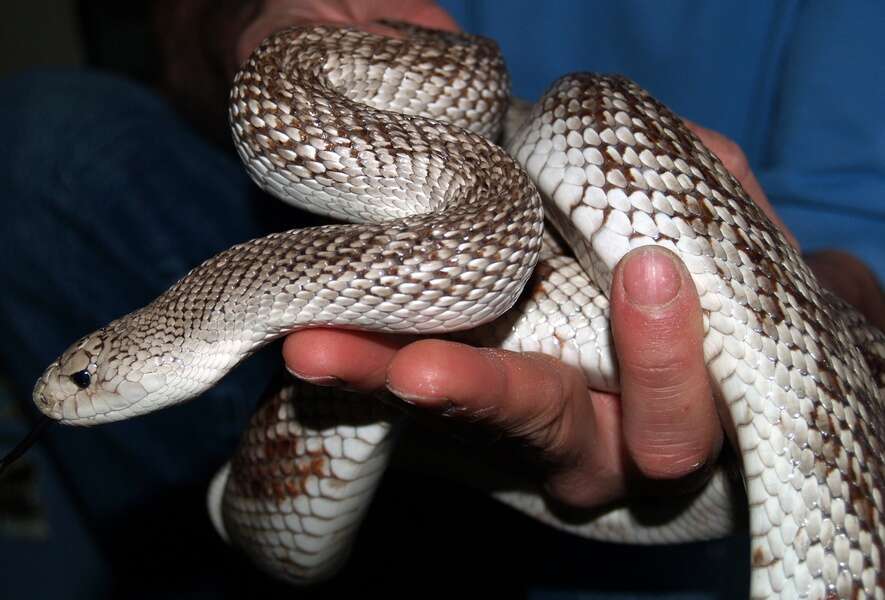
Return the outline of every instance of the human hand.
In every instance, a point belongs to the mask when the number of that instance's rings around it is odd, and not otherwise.
[[[848,253],[836,250],[821,250],[804,256],[807,262],[821,283],[857,309],[872,324],[885,332],[885,295],[873,271],[864,263]]]
[[[646,291],[648,284],[633,281],[649,277],[649,268],[664,280],[662,284],[674,297],[663,309],[641,306],[616,312],[615,323],[624,323],[614,334],[620,341],[623,380],[632,382],[619,401],[614,395],[589,391],[582,373],[546,356],[476,348],[437,339],[410,343],[406,338],[331,330],[307,330],[291,335],[283,348],[288,367],[301,378],[323,385],[345,384],[350,388],[367,391],[387,387],[410,404],[482,421],[537,448],[551,471],[546,485],[553,496],[572,505],[592,506],[623,496],[627,477],[623,446],[627,439],[635,446],[636,465],[652,476],[677,478],[695,471],[721,445],[721,431],[710,398],[702,356],[699,352],[700,320],[698,301],[683,267],[663,252],[650,250],[627,262],[627,289]],[[372,21],[384,16],[437,28],[456,29],[450,18],[429,2],[405,15],[397,2],[357,3],[271,2],[242,36],[237,50],[241,61],[272,31],[298,23],[355,23],[380,33],[388,33]],[[695,334],[691,344],[671,345],[664,337],[668,331],[685,329],[685,322],[693,318]],[[659,333],[657,353],[645,353],[640,333],[653,324]],[[665,386],[660,408],[649,411],[641,400],[651,388],[656,391]],[[622,402],[636,407],[622,424]],[[623,281],[623,269],[616,270],[616,281]],[[670,369],[670,376],[648,377]],[[400,10],[393,15],[391,3]]]
[[[699,304],[691,279],[676,257],[655,247],[633,252],[616,268],[613,313],[614,336],[618,347],[623,390],[620,396],[589,390],[581,372],[542,354],[519,354],[493,349],[481,349],[442,340],[415,341],[401,337],[333,330],[306,330],[290,335],[283,348],[288,368],[301,378],[322,385],[342,385],[365,392],[386,387],[407,402],[442,414],[480,421],[535,448],[548,468],[546,487],[553,497],[574,506],[596,506],[623,496],[633,468],[655,479],[687,479],[715,460],[722,438],[701,352],[702,329]],[[373,21],[384,17],[441,29],[457,29],[453,21],[431,2],[407,6],[389,2],[362,3],[345,1],[330,3],[271,1],[240,38],[238,57],[243,61],[259,42],[276,30],[299,23],[351,23],[382,34],[391,33]],[[673,344],[671,338],[686,342]]]
[[[270,0],[246,2],[239,0],[156,0],[152,5],[156,40],[161,57],[158,85],[195,126],[212,139],[226,140],[230,137],[226,127],[227,103],[231,83],[238,68],[261,41],[280,29],[301,24],[326,23],[357,26],[378,33],[397,36],[397,32],[373,22],[382,19],[393,19],[433,28],[455,30],[457,26],[452,18],[432,0],[415,0],[405,3],[394,0]]]
[[[441,415],[482,423],[537,450],[547,468],[542,481],[551,497],[574,507],[593,507],[625,497],[638,481],[669,484],[663,490],[690,489],[704,481],[722,446],[723,434],[703,359],[701,313],[694,284],[681,262],[664,249],[649,246],[632,252],[615,268],[612,289],[612,329],[620,367],[621,392],[618,396],[588,389],[584,374],[549,357],[537,354],[519,354],[493,349],[482,349],[442,340],[413,340],[401,337],[318,329],[301,331],[290,336],[283,349],[288,368],[302,379],[321,385],[344,385],[355,390],[370,391],[386,387],[406,402]],[[780,224],[738,146],[717,133],[692,125],[696,133],[713,149],[775,223]],[[361,22],[374,30],[376,15],[342,11],[318,11],[311,16],[295,10],[255,20],[255,43],[277,28],[299,22]],[[255,44],[246,40],[243,53],[248,53]],[[790,243],[796,240],[784,229]]]
[[[441,340],[414,341],[401,338],[341,331],[311,330],[292,334],[285,344],[284,355],[290,369],[301,377],[324,385],[346,384],[350,388],[367,391],[387,387],[404,401],[444,415],[484,424],[537,450],[547,468],[543,482],[551,497],[574,507],[593,507],[628,496],[639,480],[645,489],[688,490],[704,481],[721,448],[723,436],[703,358],[701,313],[693,282],[680,261],[664,249],[648,247],[630,252],[614,270],[612,288],[612,329],[620,367],[621,392],[618,396],[589,389],[582,373],[547,356],[475,348]],[[690,123],[691,128],[713,150],[776,224],[780,224],[739,147],[722,135]],[[790,232],[781,226],[791,243],[796,243]]]
[[[772,223],[776,225],[794,247],[798,249],[799,243],[777,214],[751,169],[746,155],[737,143],[717,131],[708,129],[688,120],[683,120],[686,125],[703,143],[706,147],[716,155],[725,167],[740,183],[744,190],[754,202],[761,208]]]
[[[621,392],[619,396],[588,389],[583,373],[547,356],[478,348],[441,340],[413,340],[395,336],[317,329],[300,331],[289,336],[283,350],[287,365],[298,377],[323,385],[344,384],[355,390],[368,391],[386,387],[410,404],[447,417],[481,423],[536,450],[545,466],[544,484],[551,497],[572,506],[593,507],[624,497],[637,480],[667,481],[664,490],[689,489],[703,481],[721,446],[722,434],[703,359],[701,313],[693,282],[681,262],[668,251],[655,247],[647,247],[630,252],[615,269],[612,287],[612,325],[620,366]]]
[[[885,296],[873,271],[859,259],[845,252],[836,250],[823,250],[807,254],[804,258],[822,285],[856,308],[871,323],[885,331]],[[749,196],[761,207],[772,222],[777,225],[794,247],[799,248],[798,242],[775,213],[765,194],[749,166],[746,156],[738,145],[721,134],[690,122],[685,122],[704,144],[718,156],[728,170],[738,179]]]
[[[430,28],[455,31],[459,28],[449,14],[432,0],[416,0],[409,2],[393,0],[266,0],[262,9],[253,22],[243,31],[236,48],[236,64],[232,65],[232,72],[247,58],[258,44],[273,33],[287,27],[308,24],[329,24],[354,26],[383,35],[399,36],[396,31],[376,22],[383,19],[406,22]]]

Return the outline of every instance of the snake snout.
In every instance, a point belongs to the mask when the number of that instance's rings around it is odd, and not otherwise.
[[[33,400],[35,404],[42,413],[54,420],[62,420],[61,401],[51,393],[52,385],[52,381],[57,381],[59,364],[55,362],[48,367],[40,378],[36,382],[32,395]]]

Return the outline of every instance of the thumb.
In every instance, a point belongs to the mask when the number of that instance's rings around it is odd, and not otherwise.
[[[612,329],[620,367],[624,441],[631,459],[641,474],[653,479],[680,479],[713,462],[722,444],[722,433],[703,356],[703,333],[701,308],[693,281],[681,261],[665,248],[646,246],[632,251],[623,258],[613,273],[612,294]]]

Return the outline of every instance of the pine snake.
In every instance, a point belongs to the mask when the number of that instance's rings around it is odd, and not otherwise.
[[[607,293],[614,264],[632,247],[655,243],[677,252],[692,274],[704,309],[705,356],[718,396],[737,432],[752,535],[753,598],[885,597],[883,570],[883,431],[883,335],[822,289],[800,257],[719,162],[668,109],[624,77],[577,74],[562,77],[525,116],[512,108],[509,119],[523,123],[505,133],[507,152],[496,144],[510,101],[506,70],[494,44],[481,38],[402,27],[405,39],[384,38],[353,30],[315,27],[284,31],[263,42],[237,75],[231,96],[230,118],[237,150],[258,186],[288,202],[349,223],[274,234],[235,246],[198,266],[152,303],[79,340],[46,370],[34,389],[34,401],[45,414],[66,424],[87,425],[129,418],[198,396],[256,349],[293,330],[314,326],[335,326],[387,332],[442,334],[471,329],[469,339],[516,350],[542,350],[584,370],[594,388],[617,390],[617,373],[609,335]],[[269,571],[298,583],[328,577],[340,565],[388,456],[398,417],[377,405],[294,383],[279,390],[254,418],[236,457],[211,484],[210,505],[218,529]],[[496,487],[495,496],[546,522],[590,537],[639,543],[672,542],[722,535],[731,528],[736,498],[721,470],[685,509],[658,523],[637,518],[633,506],[615,506],[587,523],[564,522],[529,488]],[[544,212],[559,237],[544,232]]]

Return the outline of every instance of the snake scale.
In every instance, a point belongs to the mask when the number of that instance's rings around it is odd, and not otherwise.
[[[236,75],[229,112],[236,148],[258,186],[288,202],[347,223],[279,233],[237,245],[198,266],[155,301],[79,340],[45,371],[33,391],[36,404],[50,418],[78,426],[125,419],[198,396],[259,347],[300,327],[333,326],[387,332],[439,334],[471,329],[469,339],[516,350],[541,350],[582,369],[594,387],[617,390],[617,372],[608,327],[608,292],[613,267],[630,248],[656,243],[677,253],[692,274],[704,310],[705,355],[720,407],[736,433],[750,518],[753,598],[884,598],[883,509],[883,391],[885,337],[821,288],[798,254],[719,162],[676,116],[632,82],[620,77],[577,73],[558,80],[523,120],[514,108],[508,118],[523,123],[506,134],[508,152],[487,140],[498,137],[509,103],[507,73],[494,43],[465,34],[443,34],[400,25],[403,40],[325,26],[288,30],[265,41]],[[293,383],[280,389],[255,416],[236,456],[210,486],[211,513],[219,530],[266,569],[293,582],[328,578],[342,562],[389,454],[399,417],[382,404]],[[560,520],[529,487],[494,489],[497,497],[552,525],[591,537],[639,543],[669,542],[719,536],[730,530],[737,500],[722,469],[688,504],[661,523],[639,519],[630,505],[611,507],[584,524]],[[559,238],[544,231],[544,212]]]

